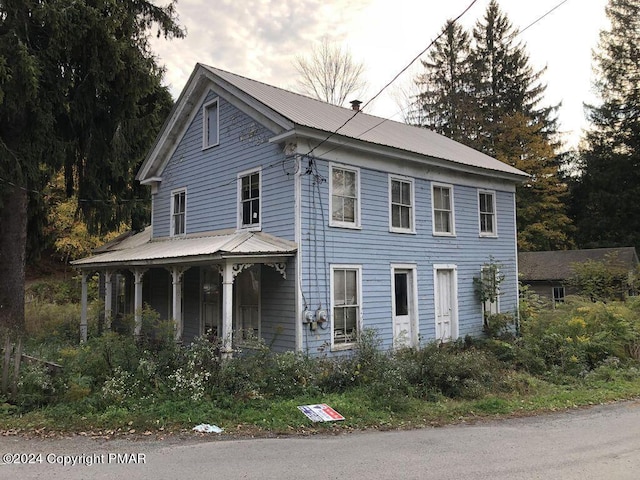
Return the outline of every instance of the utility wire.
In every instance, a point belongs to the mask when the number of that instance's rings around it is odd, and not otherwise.
[[[405,72],[423,55],[432,47],[434,43],[444,35],[445,31],[444,29],[438,36],[433,39],[425,49],[421,52],[408,64],[389,82],[374,96],[362,106],[362,110],[366,107],[379,96]],[[522,29],[517,31],[512,37],[514,39],[549,15],[564,4],[569,0],[563,0]],[[359,109],[338,128],[313,148],[310,151],[307,155],[311,155],[314,151],[336,134],[350,122],[355,116],[361,112]],[[361,138],[365,134],[391,119],[389,118],[382,118],[380,122],[374,125],[358,135],[356,138]],[[474,0],[467,8],[452,21],[453,24],[469,11],[478,0]],[[404,111],[404,108],[390,117],[393,117]],[[332,152],[340,147],[337,146],[326,153]]]
[[[433,46],[435,42],[441,38],[445,33],[444,29],[440,34],[435,37],[420,53],[415,56],[412,60],[368,101],[364,104],[363,109],[378,97],[390,86],[424,54]],[[314,151],[336,134],[343,128],[357,115],[362,111],[357,109],[344,123],[318,144],[309,151],[307,155],[311,155]],[[452,22],[454,23],[467,13],[475,4],[479,0],[473,0]]]

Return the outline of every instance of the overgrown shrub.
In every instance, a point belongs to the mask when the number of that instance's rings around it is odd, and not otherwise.
[[[622,302],[631,291],[636,291],[639,287],[640,270],[630,272],[627,266],[623,264],[617,259],[617,255],[608,254],[602,261],[589,260],[571,265],[572,274],[568,281],[569,285],[573,286],[579,294],[593,301],[607,302],[617,300]]]
[[[640,319],[634,303],[613,302],[606,304],[573,299],[556,308],[541,312],[521,324],[522,335],[517,344],[522,350],[520,357],[520,365],[535,374],[543,373],[542,369],[549,371],[555,368],[568,375],[581,375],[597,367],[610,357],[616,357],[623,360],[637,359],[636,352],[640,350]]]
[[[498,362],[489,354],[484,351],[473,348],[465,349],[459,344],[447,344],[431,343],[418,350],[409,350],[402,353],[402,361],[410,366],[406,370],[409,376],[408,381],[415,389],[417,395],[426,398],[441,395],[452,398],[478,398],[495,386],[499,380],[500,370]]]

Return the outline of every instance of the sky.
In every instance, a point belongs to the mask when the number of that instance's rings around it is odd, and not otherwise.
[[[468,7],[471,0],[177,0],[178,21],[187,31],[186,39],[152,39],[152,49],[166,69],[165,80],[174,98],[178,97],[194,67],[199,62],[286,89],[294,89],[298,78],[293,62],[296,56],[306,56],[325,37],[348,49],[355,60],[364,64],[367,90],[357,96],[365,103],[375,95],[416,57],[440,32],[446,21],[456,17]],[[605,0],[498,0],[500,7],[515,27],[524,31],[516,38],[524,44],[535,70],[546,69],[541,81],[547,85],[545,103],[549,105],[561,104],[558,115],[566,148],[576,147],[586,123],[583,104],[598,102],[592,88],[592,50],[597,47],[600,31],[608,26],[605,14]],[[422,67],[418,61],[376,99],[366,112],[402,122],[400,90],[409,86]],[[459,22],[469,29],[484,16],[489,0],[478,0]],[[523,29],[557,6],[555,10],[529,28]]]

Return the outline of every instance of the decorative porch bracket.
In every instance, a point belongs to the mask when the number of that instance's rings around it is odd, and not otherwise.
[[[275,269],[286,281],[286,266],[287,266],[286,262],[279,262],[277,263],[266,263],[265,265]]]

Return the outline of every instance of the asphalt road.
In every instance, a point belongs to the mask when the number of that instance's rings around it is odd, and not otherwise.
[[[194,438],[165,440],[131,439],[104,440],[81,437],[58,439],[29,439],[18,437],[0,437],[0,454],[13,454],[3,460],[16,461],[16,454],[28,454],[21,457],[32,464],[0,463],[0,479],[158,479],[336,479],[476,479],[508,480],[528,479],[597,480],[640,479],[640,400],[535,417],[508,419],[477,424],[403,431],[354,433],[335,436],[321,436],[231,440],[214,434],[209,441]]]

